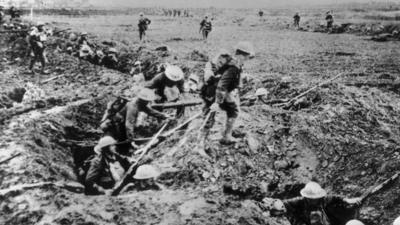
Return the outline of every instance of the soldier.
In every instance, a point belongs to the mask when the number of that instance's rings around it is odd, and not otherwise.
[[[296,13],[293,18],[294,18],[294,26],[295,28],[299,28],[300,18],[299,13]]]
[[[14,6],[11,6],[9,10],[9,13],[12,21],[14,19],[17,17],[17,11]]]
[[[34,74],[34,65],[36,61],[40,61],[41,65],[41,72],[42,74],[46,74],[45,67],[46,63],[45,48],[45,43],[47,39],[47,36],[45,32],[44,27],[45,24],[43,22],[39,22],[37,26],[37,27],[32,29],[29,35],[29,41],[31,49],[31,54],[32,58],[30,64],[29,69],[32,74]]]
[[[88,40],[88,33],[86,32],[82,32],[78,40],[78,48],[81,48],[82,45],[85,45],[90,46],[90,44]]]
[[[333,17],[331,10],[330,12],[329,10],[326,14],[326,18],[325,18],[327,22],[327,29],[331,29],[333,25],[334,20]]]
[[[126,169],[128,169],[130,164],[129,159],[125,156],[120,155],[117,151],[116,140],[110,136],[105,136],[100,139],[98,144],[94,148],[95,155],[91,158],[86,161],[87,169],[84,180],[85,189],[85,193],[92,195],[102,194],[106,194],[106,189],[110,189],[114,186],[116,182],[120,180]]]
[[[115,101],[108,104],[106,112],[102,120],[100,127],[104,132],[119,141],[133,140],[135,133],[135,128],[139,122],[139,113],[145,113],[160,119],[172,119],[171,117],[156,110],[152,108],[149,104],[155,100],[156,96],[153,91],[147,88],[143,88],[139,93],[137,97],[130,101],[128,101],[125,99],[119,99]],[[133,147],[137,147],[133,142],[132,144]]]
[[[117,54],[117,50],[114,48],[110,48],[107,53],[105,57],[103,58],[102,63],[105,67],[113,69],[117,69],[119,60],[118,59]]]
[[[184,85],[184,75],[182,70],[178,66],[172,65],[167,65],[164,72],[162,72],[155,76],[149,83],[144,86],[147,88],[155,90],[155,94],[156,94],[161,98],[157,102],[161,103],[166,102],[173,102],[179,100],[180,94],[184,93],[185,90]],[[176,116],[177,118],[181,117],[184,113],[184,107],[178,107],[177,109]]]
[[[216,91],[218,84],[220,78],[223,73],[225,68],[226,68],[225,63],[231,60],[232,58],[231,54],[226,50],[222,49],[210,62],[207,62],[204,70],[204,74],[201,88],[200,89],[200,95],[204,102],[203,111],[204,115],[211,113],[209,119],[205,128],[203,137],[206,138],[208,135],[210,128],[215,124],[215,119],[216,111],[211,112],[210,107],[215,103],[215,99]]]
[[[150,189],[154,190],[158,190],[162,189],[158,185],[155,180],[160,174],[160,171],[154,167],[150,165],[143,165],[138,167],[134,176],[133,177],[135,180],[134,185],[135,183],[135,189],[138,191],[148,190]]]
[[[148,26],[151,22],[152,21],[145,17],[143,13],[140,13],[140,18],[138,24],[139,31],[139,35],[140,41],[146,42],[146,31],[148,28]]]
[[[287,209],[285,213],[292,225],[334,225],[345,225],[347,221],[355,216],[357,208],[361,205],[361,198],[344,198],[340,196],[328,196],[325,190],[316,182],[308,182],[300,192],[301,196],[283,201],[284,208]]]
[[[224,68],[223,69],[222,75],[218,82],[215,97],[215,102],[211,107],[211,111],[216,111],[219,107],[226,112],[227,116],[224,133],[222,138],[220,141],[221,144],[229,145],[238,142],[232,135],[233,128],[236,120],[239,114],[239,90],[241,83],[241,77],[242,69],[244,62],[248,60],[254,56],[254,49],[251,43],[247,42],[240,42],[235,48],[235,52],[234,57],[230,58],[228,57],[224,57],[220,59],[220,68]]]
[[[212,29],[212,24],[210,20],[209,21],[208,16],[205,16],[203,20],[201,21],[200,26],[200,31],[202,34],[203,39],[206,40],[207,40],[208,36]]]
[[[262,18],[264,14],[264,12],[260,9],[258,13],[259,17]]]
[[[0,6],[0,23],[2,24],[4,22],[5,14],[3,10],[4,10],[4,7],[2,6]]]

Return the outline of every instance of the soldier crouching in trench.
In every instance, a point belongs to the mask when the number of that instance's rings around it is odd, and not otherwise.
[[[327,195],[326,191],[316,182],[310,182],[300,191],[301,197],[298,197],[281,201],[282,200],[275,200],[271,210],[273,212],[277,215],[286,215],[292,225],[344,225],[356,216],[357,211],[361,203],[361,198],[346,198],[339,196],[331,195]]]
[[[126,156],[119,154],[118,151],[117,141],[113,138],[109,136],[104,136],[95,147],[94,150],[95,154],[85,162],[84,169],[82,176],[84,176],[85,194],[92,195],[110,194],[115,184],[123,178],[124,174],[130,167],[132,159]],[[160,188],[155,181],[155,178],[159,176],[160,172],[154,167],[150,165],[138,165],[135,169],[135,174],[132,179],[133,185],[130,186],[139,191],[151,189],[159,190]]]

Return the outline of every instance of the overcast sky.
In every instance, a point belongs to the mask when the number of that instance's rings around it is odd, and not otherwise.
[[[89,0],[93,5],[102,6],[112,6],[145,7],[159,6],[168,7],[211,7],[209,6],[228,8],[251,8],[268,7],[272,7],[290,5],[327,4],[344,3],[355,2],[368,3],[373,1],[371,0]],[[385,0],[375,0],[375,2],[397,2],[392,0],[391,1]]]

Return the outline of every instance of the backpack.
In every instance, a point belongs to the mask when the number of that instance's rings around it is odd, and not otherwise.
[[[114,116],[124,108],[129,101],[128,99],[121,97],[117,97],[114,101],[108,104],[106,111],[106,116],[104,117],[103,118],[101,122],[102,123],[107,120],[107,119],[112,120]]]

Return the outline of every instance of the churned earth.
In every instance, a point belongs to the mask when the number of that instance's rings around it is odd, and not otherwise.
[[[138,43],[134,16],[95,16],[74,19],[60,16],[48,16],[40,18],[59,30],[71,28],[71,32],[87,31],[98,45],[104,40],[114,42],[125,64],[117,71],[93,65],[75,58],[58,50],[66,40],[62,34],[50,38],[48,52],[50,75],[41,75],[42,84],[37,85],[38,76],[26,74],[28,59],[23,53],[17,54],[10,47],[10,35],[2,35],[0,49],[1,86],[3,96],[30,81],[29,90],[37,90],[30,101],[25,100],[10,107],[1,109],[0,186],[0,224],[231,224],[289,224],[285,218],[271,216],[259,206],[263,197],[286,198],[297,196],[305,183],[312,179],[321,183],[329,192],[354,197],[359,196],[368,189],[396,173],[400,165],[400,135],[399,64],[400,50],[396,41],[373,42],[351,34],[332,34],[297,31],[286,27],[280,16],[267,16],[264,22],[252,15],[238,21],[239,12],[220,11],[214,23],[214,29],[208,42],[201,41],[198,31],[199,18],[175,18],[151,16],[152,24],[149,33],[150,42],[144,45]],[[186,77],[192,72],[201,76],[207,56],[211,57],[222,48],[230,49],[240,40],[250,40],[257,48],[256,57],[245,65],[245,72],[248,76],[241,94],[244,100],[254,95],[256,88],[265,87],[270,92],[263,100],[292,98],[316,85],[341,73],[337,79],[312,91],[288,107],[277,105],[266,105],[259,101],[254,104],[243,104],[234,134],[241,142],[229,147],[220,145],[218,141],[224,126],[225,116],[221,111],[217,115],[217,122],[205,143],[198,140],[202,118],[195,120],[186,130],[178,132],[149,152],[150,163],[162,169],[163,173],[159,179],[163,187],[161,191],[124,192],[117,196],[85,196],[76,174],[76,166],[91,153],[93,146],[100,136],[99,123],[108,101],[121,94],[133,97],[144,81],[128,73],[132,64],[138,60],[150,64],[143,71],[147,78],[154,75],[153,63],[172,62],[183,67]],[[367,200],[361,209],[360,218],[368,224],[389,224],[399,213],[400,193],[397,182]],[[185,119],[200,111],[201,107],[191,107],[186,112]],[[154,49],[168,45],[168,52],[161,52]],[[186,98],[198,98],[194,93]],[[4,162],[9,156],[17,156]]]

